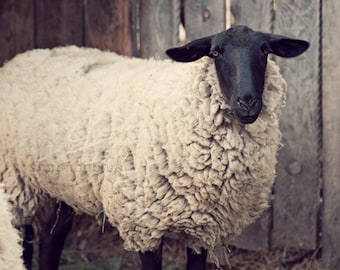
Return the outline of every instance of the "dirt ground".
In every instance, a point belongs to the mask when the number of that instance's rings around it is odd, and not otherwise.
[[[119,237],[117,231],[109,226],[106,226],[104,232],[101,232],[97,223],[78,217],[74,223],[74,228],[67,240],[62,256],[60,269],[65,270],[77,269],[92,270],[134,270],[139,269],[140,265],[138,255],[133,252],[128,252],[123,249],[122,241]],[[210,270],[216,269],[227,270],[321,270],[320,255],[319,250],[314,251],[292,250],[279,250],[268,252],[258,252],[242,250],[233,247],[229,247],[228,254],[229,265],[225,265],[218,268],[214,264],[210,264],[208,268]],[[178,270],[185,269],[186,255],[185,247],[177,240],[167,239],[163,247],[163,269],[168,270]]]

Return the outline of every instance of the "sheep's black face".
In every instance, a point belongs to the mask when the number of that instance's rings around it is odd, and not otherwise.
[[[221,91],[226,99],[229,103],[234,114],[239,121],[244,124],[249,124],[255,122],[261,112],[262,106],[262,96],[264,85],[266,67],[268,54],[272,53],[282,57],[294,57],[305,51],[309,46],[308,42],[301,40],[292,39],[281,36],[256,32],[245,26],[238,26],[215,35],[195,40],[182,47],[167,50],[167,54],[174,60],[184,62],[190,62],[198,59],[205,55],[214,58],[217,75]]]
[[[267,62],[267,53],[264,49],[262,35],[255,32],[246,27],[233,28],[225,32],[215,35],[212,41],[211,49],[209,55],[215,59],[216,70],[221,90],[224,96],[228,101],[235,115],[240,122],[246,124],[252,123],[256,120],[262,109],[262,94],[264,86],[265,71]]]

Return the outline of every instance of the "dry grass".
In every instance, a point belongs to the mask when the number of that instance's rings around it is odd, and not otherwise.
[[[231,253],[230,257],[231,269],[244,270],[254,270],[258,269],[265,270],[303,270],[301,269],[310,270],[322,270],[321,265],[318,256],[318,251],[290,250],[279,250],[268,252],[259,252],[249,251],[234,249]]]
[[[104,233],[98,231],[99,226],[95,223],[86,219],[78,219],[75,223],[76,228],[68,239],[63,253],[61,270],[81,269],[88,270],[107,269],[122,270],[139,269],[140,265],[138,256],[136,253],[124,251],[121,241],[116,230],[107,226]],[[218,270],[318,270],[322,270],[319,251],[307,251],[295,249],[285,250],[277,250],[269,252],[258,252],[242,250],[230,247],[228,258],[230,265],[221,267]],[[164,245],[163,252],[163,264],[165,270],[177,270],[185,269],[186,254],[184,246],[177,240],[167,239]],[[209,270],[217,270],[215,265],[209,265]]]

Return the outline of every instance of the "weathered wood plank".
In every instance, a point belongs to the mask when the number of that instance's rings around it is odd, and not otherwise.
[[[231,0],[231,16],[232,14],[231,22],[232,24],[241,25],[246,25],[256,31],[271,32],[272,30],[272,0],[257,0],[249,1]]]
[[[133,51],[132,40],[132,2],[124,0],[104,0],[100,1],[92,0],[85,0],[85,44],[88,46],[114,51],[121,54],[128,55],[132,55]]]
[[[309,51],[296,59],[288,59],[276,58],[284,77],[288,83],[288,94],[287,105],[282,115],[281,128],[283,135],[283,147],[279,153],[279,162],[277,167],[278,177],[275,184],[275,197],[273,210],[273,225],[272,242],[273,246],[286,247],[297,247],[305,249],[315,249],[317,244],[316,240],[317,234],[317,218],[320,200],[320,172],[319,151],[320,135],[319,80],[319,8],[320,0],[297,1],[277,0],[276,23],[275,27],[276,33],[293,36],[308,40],[311,44]]]
[[[180,8],[180,4],[179,0],[164,1],[154,0],[140,0],[140,51],[141,57],[149,57],[153,56],[162,58],[166,58],[165,50],[171,47],[178,45],[179,41]]]
[[[240,236],[239,236],[234,240],[227,244],[248,250],[259,251],[265,251],[269,249],[269,233],[270,233],[269,229],[271,218],[271,209],[269,209],[258,219],[252,224],[246,227]]]
[[[83,45],[83,0],[57,0],[59,1],[51,0],[35,0],[36,6],[35,12],[36,20],[36,47],[43,48],[51,48],[56,46],[73,44],[78,45]]]
[[[231,11],[235,25],[246,25],[258,31],[271,32],[272,26],[272,1],[270,0],[241,1],[237,0],[231,0]],[[255,223],[248,226],[239,237],[230,243],[240,248],[251,250],[265,250],[269,249],[270,237],[271,212],[271,208],[263,214]]]
[[[205,36],[213,34],[225,30],[226,26],[226,5],[225,0],[216,0],[212,1],[202,0],[186,0],[184,6],[186,38],[188,42],[189,41]]]
[[[0,1],[0,36],[1,34],[0,43],[0,67],[5,61],[10,59],[18,53],[30,49],[34,48],[33,5],[33,0],[22,1],[10,0]]]
[[[322,250],[323,262],[325,269],[340,269],[340,194],[340,135],[340,115],[339,111],[340,97],[340,78],[339,74],[340,68],[339,54],[340,50],[340,40],[335,33],[338,33],[340,26],[340,20],[339,16],[340,8],[340,1],[322,1],[323,33],[322,39],[323,57],[322,61],[323,65],[322,77],[323,87],[322,97],[323,105],[323,193],[322,240]]]

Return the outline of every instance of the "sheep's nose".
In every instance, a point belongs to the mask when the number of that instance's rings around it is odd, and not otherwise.
[[[235,102],[232,102],[232,109],[234,113],[240,122],[244,124],[248,124],[252,123],[256,120],[260,113],[262,108],[262,100],[261,96],[251,95],[243,95],[242,97],[240,96],[233,101]]]
[[[244,110],[248,111],[257,106],[258,104],[258,100],[249,96],[245,96],[244,98],[239,97],[237,98],[237,102],[238,106]]]

